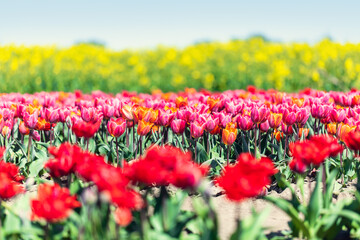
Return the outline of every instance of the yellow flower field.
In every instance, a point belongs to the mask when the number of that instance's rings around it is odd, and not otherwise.
[[[248,40],[235,40],[223,43],[219,42],[200,43],[183,48],[165,47],[161,46],[151,49],[115,51],[101,46],[81,44],[72,46],[68,48],[61,48],[54,46],[16,46],[10,45],[0,46],[0,92],[7,92],[64,91],[71,91],[78,89],[88,92],[98,89],[108,92],[117,92],[125,90],[148,92],[158,89],[165,91],[177,91],[186,87],[203,88],[216,91],[243,88],[249,85],[255,85],[259,88],[275,88],[282,91],[293,91],[309,87],[327,90],[346,90],[360,87],[360,44],[347,43],[341,44],[326,39],[314,45],[303,43],[286,43],[268,42],[260,38],[252,38]]]

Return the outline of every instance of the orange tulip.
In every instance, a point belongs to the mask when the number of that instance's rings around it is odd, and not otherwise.
[[[337,129],[336,123],[329,123],[331,124],[327,124],[327,130],[328,134],[333,135],[335,135],[337,130],[336,127]]]
[[[216,107],[220,100],[218,98],[214,98],[210,97],[207,99],[207,103],[210,107],[210,111],[211,110],[215,107]]]
[[[351,126],[347,124],[340,124],[337,130],[337,134],[340,140],[344,142],[345,137],[348,133],[356,130],[356,126]]]
[[[284,137],[284,134],[281,132],[276,130],[274,133],[275,138],[279,143],[281,139],[282,138]]]
[[[292,103],[298,106],[298,107],[302,107],[304,103],[304,98],[292,98]]]
[[[309,129],[305,128],[300,128],[299,131],[299,138],[302,138],[303,135],[305,139],[307,137],[309,133]]]
[[[188,99],[186,96],[185,98],[181,96],[177,97],[175,101],[177,108],[180,108],[188,105]]]
[[[283,115],[280,113],[270,113],[269,119],[269,123],[270,127],[275,129],[279,127],[281,123]]]
[[[234,123],[228,123],[225,129],[223,129],[222,134],[222,140],[224,144],[228,145],[232,145],[236,139],[237,135],[237,130]]]
[[[147,122],[143,120],[140,120],[138,124],[137,131],[137,133],[141,136],[143,136],[149,133],[154,124],[150,122]]]

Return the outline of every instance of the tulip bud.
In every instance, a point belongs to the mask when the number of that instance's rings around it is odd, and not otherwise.
[[[34,139],[36,141],[40,141],[41,138],[39,133],[36,131],[32,131],[31,133],[32,139]]]
[[[289,164],[289,168],[294,172],[301,174],[302,174],[306,171],[307,167],[307,165],[300,160],[298,160],[294,158]]]
[[[299,128],[299,138],[303,138],[302,137],[306,138],[307,137],[309,133],[309,129],[307,128]]]
[[[331,123],[327,124],[327,129],[326,127],[328,134],[333,135],[335,135],[337,131],[336,128],[337,128],[336,123]]]
[[[260,130],[263,132],[267,132],[269,129],[270,128],[268,120],[266,121],[265,122],[260,124]]]
[[[2,129],[1,133],[4,138],[6,138],[10,137],[11,130],[9,126],[5,125],[4,125]]]

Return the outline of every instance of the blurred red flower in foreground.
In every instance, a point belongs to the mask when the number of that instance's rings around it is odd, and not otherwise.
[[[125,176],[122,172],[122,169],[103,163],[105,164],[100,164],[93,170],[96,170],[92,172],[91,179],[98,188],[100,192],[104,193],[104,194],[109,196],[111,201],[117,206],[119,207],[133,209],[139,209],[143,207],[143,201],[140,195],[136,192],[128,187],[129,180]]]
[[[20,183],[23,179],[24,181],[24,176],[20,175],[19,170],[19,169],[15,164],[3,162],[4,161],[0,161],[0,173],[4,173],[5,174],[12,180]]]
[[[0,197],[2,200],[6,200],[11,198],[23,192],[24,192],[24,187],[23,189],[22,185],[15,181],[10,178],[9,177],[7,173],[1,172],[0,173],[0,183],[1,181],[0,188]]]
[[[74,172],[76,163],[78,159],[82,159],[82,155],[81,157],[82,152],[81,148],[75,145],[71,145],[70,143],[62,143],[58,148],[54,147],[49,147],[48,149],[50,154],[54,156],[55,157],[46,162],[44,167],[47,169],[52,177],[56,177],[58,178],[62,176],[65,176],[69,174]]]
[[[31,200],[32,220],[40,219],[44,219],[49,222],[55,222],[60,221],[67,218],[70,214],[72,209],[82,206],[76,199],[76,196],[71,196],[68,188],[62,188],[56,184],[52,185],[48,184],[41,184],[38,188],[38,193],[37,198]]]
[[[345,135],[344,140],[345,144],[351,149],[355,151],[360,151],[360,132],[358,131],[352,131],[354,132],[349,132],[349,133]]]
[[[129,225],[131,223],[132,219],[132,215],[131,211],[127,208],[117,208],[114,213],[115,222],[119,225],[123,227],[125,227]]]
[[[20,175],[18,166],[12,163],[9,163],[2,161],[2,159],[6,150],[6,148],[2,147],[0,147],[0,173],[7,175],[7,177],[11,180],[20,183],[23,179],[24,181],[24,176]]]
[[[0,147],[0,159],[2,159],[6,150],[6,148],[2,147]]]
[[[236,165],[230,165],[225,167],[223,172],[221,176],[216,178],[214,182],[224,190],[226,195],[230,200],[239,202],[248,198],[255,197],[259,195],[263,190],[265,186],[271,184],[271,176],[275,174],[277,170],[274,166],[270,158],[262,157],[261,159],[257,159],[248,153],[243,153],[239,155]]]
[[[307,166],[312,164],[317,166],[324,162],[326,158],[330,157],[334,157],[343,151],[343,146],[339,144],[337,139],[329,135],[316,135],[307,140],[300,142],[290,143],[290,151],[294,159],[290,162],[289,166],[292,170],[296,172],[301,173],[305,172]]]
[[[198,186],[201,180],[208,172],[208,167],[199,166],[192,161],[191,154],[188,152],[184,153],[180,149],[170,146],[159,147],[157,146],[152,146],[147,152],[145,156],[127,167],[125,171],[127,176],[134,182],[140,182],[149,185],[153,185],[162,186],[170,184],[180,188],[193,188]]]
[[[104,157],[93,154],[88,152],[82,151],[78,157],[76,161],[75,167],[75,171],[80,177],[86,181],[92,181],[97,187],[100,192],[108,197],[109,200],[118,207],[125,208],[133,209],[137,210],[143,207],[143,201],[140,195],[128,186],[130,181],[124,174],[121,169],[108,164],[104,161]]]

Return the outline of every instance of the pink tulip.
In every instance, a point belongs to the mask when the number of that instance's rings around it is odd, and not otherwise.
[[[180,119],[174,119],[171,123],[171,128],[174,133],[179,135],[183,133],[185,129],[186,126],[186,122],[184,120]]]

